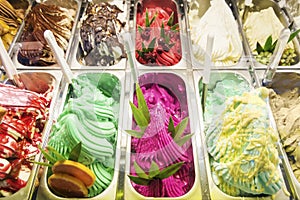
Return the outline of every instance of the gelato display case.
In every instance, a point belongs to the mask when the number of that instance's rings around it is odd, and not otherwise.
[[[0,200],[82,200],[129,200],[212,199],[279,200],[300,199],[299,129],[300,47],[296,17],[297,3],[292,9],[292,0],[193,0],[21,0],[0,0],[0,27],[1,37],[16,69],[0,67]],[[282,28],[289,28],[291,41],[287,43],[278,65],[269,67],[268,62],[277,45],[277,41]],[[52,31],[62,54],[67,62],[57,62],[54,54],[44,37],[44,30]],[[26,89],[15,86],[14,81],[6,77],[16,77],[15,72]],[[213,37],[212,54],[208,53],[207,42]],[[266,75],[271,79],[268,85],[262,85],[262,78]]]
[[[36,178],[39,171],[39,165],[33,163],[39,161],[41,157],[39,150],[39,145],[43,145],[46,141],[48,132],[52,125],[55,108],[56,100],[58,96],[59,86],[61,78],[61,73],[56,71],[49,72],[39,71],[25,71],[18,74],[26,81],[26,89],[21,89],[13,85],[10,80],[4,80],[0,85],[0,92],[1,100],[0,104],[1,110],[1,121],[0,125],[1,137],[1,198],[14,200],[17,199],[30,199],[33,195],[32,190],[37,186],[37,182]],[[34,79],[34,83],[27,82]],[[35,87],[35,84],[39,84],[39,87]]]

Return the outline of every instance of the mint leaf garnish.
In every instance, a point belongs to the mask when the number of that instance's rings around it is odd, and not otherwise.
[[[77,145],[75,145],[69,155],[69,160],[71,160],[77,162],[78,162],[79,157],[81,152],[81,147],[82,145],[80,141]]]
[[[150,181],[151,180],[141,178],[136,176],[129,175],[127,176],[131,179],[130,180],[139,185],[148,185]]]
[[[138,83],[136,83],[136,94],[138,102],[138,107],[136,106],[131,102],[129,102],[133,115],[134,119],[136,123],[139,127],[141,131],[130,130],[126,130],[127,133],[135,137],[140,138],[143,136],[145,130],[150,122],[150,115],[148,107],[145,100],[144,96],[140,87]]]
[[[298,30],[292,33],[291,34],[288,41],[289,42],[295,38],[300,31],[300,29],[298,29]]]
[[[166,169],[159,170],[159,166],[153,161],[152,161],[151,165],[148,176],[141,167],[135,162],[134,163],[134,167],[136,171],[137,176],[128,175],[128,176],[130,179],[132,181],[137,184],[142,185],[147,185],[153,180],[158,179],[162,180],[169,177],[177,172],[181,167],[184,163],[185,162],[182,162],[176,163],[165,168]]]
[[[264,50],[266,51],[270,51],[272,46],[272,36],[270,35],[267,39],[264,46]]]
[[[174,17],[174,12],[172,12],[168,20],[167,24],[168,26],[172,26],[173,25]]]
[[[156,177],[160,179],[161,179],[161,180],[169,177],[177,172],[181,167],[184,163],[185,162],[180,162],[175,164],[174,164],[165,168],[166,169],[161,170],[158,176]]]
[[[152,178],[156,176],[160,173],[159,166],[154,162],[152,162],[150,167],[149,174],[149,178]]]
[[[169,122],[168,127],[168,131],[171,132],[171,135],[174,141],[177,145],[181,146],[190,139],[193,135],[194,134],[188,134],[182,137],[182,135],[188,124],[188,117],[184,118],[175,128],[174,126],[174,122],[171,116]]]

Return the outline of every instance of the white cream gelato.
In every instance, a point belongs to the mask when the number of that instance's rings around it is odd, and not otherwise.
[[[284,27],[277,16],[276,15],[272,7],[269,7],[269,8],[261,10],[260,12],[249,12],[244,25],[243,27],[251,49],[253,52],[256,48],[256,43],[259,42],[262,46],[266,43],[265,42],[270,35],[272,35],[272,37],[273,41],[277,40],[279,36],[281,31]],[[293,48],[293,45],[291,41],[288,45],[288,47]]]
[[[198,13],[198,9],[191,9],[189,16],[191,38],[193,45],[193,52],[196,59],[203,61],[207,41],[207,37],[210,33],[214,38],[214,42],[212,56],[212,61],[217,65],[233,65],[239,60],[241,56],[243,51],[241,38],[239,33],[238,26],[230,9],[224,0],[211,0],[211,5],[201,18]]]

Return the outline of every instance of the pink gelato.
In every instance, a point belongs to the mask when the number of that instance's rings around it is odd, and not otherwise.
[[[172,117],[175,127],[184,118],[181,115],[181,108],[178,99],[164,88],[157,84],[147,84],[147,85],[140,86],[148,106],[150,115],[150,122],[143,135],[141,138],[132,137],[131,148],[132,153],[131,158],[131,167],[130,171],[131,175],[136,175],[133,165],[134,160],[145,172],[150,171],[150,166],[153,161],[158,165],[160,170],[161,170],[175,163],[184,162],[181,168],[174,174],[162,180],[156,178],[147,185],[139,185],[132,182],[133,187],[141,194],[148,197],[178,197],[183,195],[191,189],[195,181],[195,177],[191,139],[181,146],[179,146],[173,139],[171,134],[168,130],[169,119]],[[134,100],[134,104],[137,105],[137,98],[135,95]],[[184,133],[189,133],[189,127],[188,125]],[[138,131],[138,127],[134,124],[133,129]]]
[[[139,7],[137,14],[136,21],[136,57],[138,61],[142,64],[150,66],[171,66],[177,64],[181,59],[181,49],[179,27],[177,16],[176,7],[172,8],[152,7],[148,7],[144,6],[143,8]]]

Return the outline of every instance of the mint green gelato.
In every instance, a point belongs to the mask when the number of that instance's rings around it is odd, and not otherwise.
[[[58,118],[52,130],[48,145],[54,147],[57,151],[63,155],[68,156],[75,145],[81,142],[82,146],[79,162],[85,164],[93,171],[96,176],[95,184],[89,190],[89,198],[100,193],[108,187],[113,177],[114,161],[117,134],[119,106],[120,92],[120,84],[117,78],[111,74],[103,73],[95,73],[93,74],[82,74],[73,81],[72,87],[69,88],[69,93],[62,112]]]

